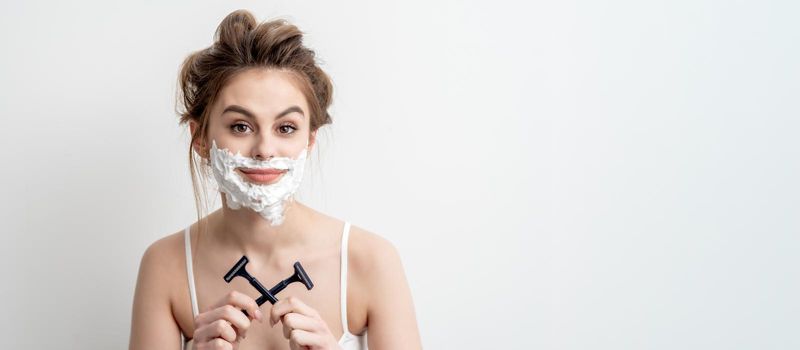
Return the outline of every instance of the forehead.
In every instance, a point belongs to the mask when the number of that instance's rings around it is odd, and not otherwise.
[[[258,69],[249,69],[238,73],[231,78],[222,89],[215,103],[215,108],[218,114],[227,106],[234,104],[244,107],[257,115],[271,118],[276,114],[293,105],[299,106],[303,110],[305,115],[309,115],[306,99],[299,87],[299,83],[292,73],[282,70],[256,68]]]

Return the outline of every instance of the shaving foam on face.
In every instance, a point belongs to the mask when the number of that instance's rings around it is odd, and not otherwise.
[[[225,194],[228,208],[236,210],[246,206],[258,213],[275,227],[283,222],[286,205],[298,188],[302,179],[308,146],[301,151],[297,158],[275,157],[262,161],[242,156],[238,150],[235,155],[227,149],[218,149],[215,140],[212,140],[212,145],[210,151],[210,161],[213,174],[220,190]],[[247,181],[236,170],[237,168],[260,169],[273,169],[286,170],[278,181],[272,184],[258,184]]]

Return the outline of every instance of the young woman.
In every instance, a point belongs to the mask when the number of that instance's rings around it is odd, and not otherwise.
[[[217,28],[214,45],[190,55],[183,63],[181,74],[181,124],[188,124],[192,136],[189,161],[198,207],[198,222],[153,243],[142,256],[133,305],[130,350],[180,349],[365,349],[411,349],[421,348],[413,303],[398,252],[387,240],[342,220],[325,215],[292,199],[303,173],[306,156],[315,145],[317,129],[332,121],[327,111],[333,91],[329,77],[316,65],[314,52],[302,45],[302,32],[282,19],[258,24],[250,13],[241,9],[228,15]],[[293,263],[299,260],[315,286],[310,290],[295,282],[278,294],[278,303],[258,306],[254,300],[261,295],[242,277],[226,283],[222,277],[244,254],[250,259],[245,268],[268,288],[293,274]],[[209,172],[216,178],[223,206],[204,217],[199,195]]]

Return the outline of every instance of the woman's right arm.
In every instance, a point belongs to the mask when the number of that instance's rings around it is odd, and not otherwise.
[[[157,350],[161,349],[176,350],[181,349],[180,338],[180,329],[172,313],[168,288],[171,284],[168,275],[169,271],[166,267],[171,265],[167,258],[165,240],[154,242],[145,252],[140,263],[133,304],[129,350]]]

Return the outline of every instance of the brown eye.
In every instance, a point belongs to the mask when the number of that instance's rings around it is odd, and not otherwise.
[[[297,130],[297,128],[290,124],[283,124],[285,125],[281,125],[278,129],[280,133],[285,134],[290,134]]]
[[[235,133],[245,133],[249,127],[248,125],[241,123],[236,123],[238,124],[234,124],[231,126],[231,130]]]

